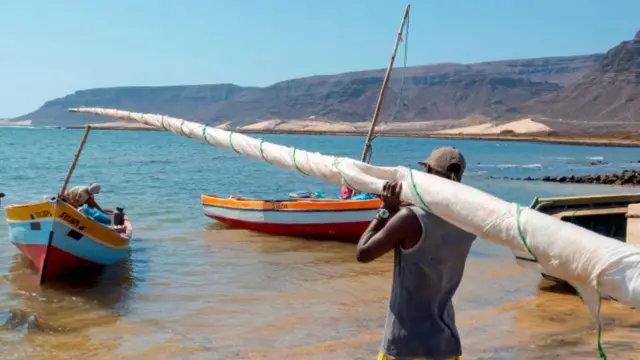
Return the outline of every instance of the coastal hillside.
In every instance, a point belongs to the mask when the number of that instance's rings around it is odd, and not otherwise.
[[[347,122],[366,122],[372,115],[374,104],[383,79],[384,69],[322,76],[315,76],[284,81],[265,87],[242,87],[230,84],[153,87],[121,87],[83,90],[47,102],[34,112],[19,117],[14,120],[31,120],[33,125],[48,126],[68,126],[111,121],[99,117],[67,113],[67,108],[85,106],[115,108],[132,111],[159,113],[211,124],[225,124],[233,128],[275,119],[282,120],[308,119]],[[510,114],[518,105],[536,98],[557,92],[578,80],[603,58],[601,54],[592,55],[498,61],[466,65],[462,64],[438,64],[404,69],[405,83],[395,121],[404,122],[459,119],[475,116],[491,118]],[[397,102],[402,69],[396,68],[385,106],[385,117],[389,116]]]
[[[518,108],[520,113],[541,115],[555,120],[554,129],[579,127],[591,130],[611,130],[612,126],[618,129],[637,129],[640,124],[640,30],[632,40],[625,41],[609,50],[593,69],[582,78],[557,92],[546,95],[528,102]]]

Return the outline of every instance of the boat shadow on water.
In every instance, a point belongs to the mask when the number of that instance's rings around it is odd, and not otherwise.
[[[72,332],[96,326],[112,325],[121,317],[128,313],[130,301],[139,280],[133,277],[130,258],[119,264],[102,268],[78,271],[75,275],[66,277],[64,281],[53,281],[41,287],[35,265],[21,254],[15,254],[8,274],[3,277],[15,290],[5,296],[13,305],[0,310],[0,331],[19,331],[25,333],[49,333]]]

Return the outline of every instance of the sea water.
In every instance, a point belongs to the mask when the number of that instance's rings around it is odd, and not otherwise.
[[[169,133],[137,131],[92,131],[69,186],[99,182],[103,189],[96,199],[102,208],[123,207],[134,225],[134,240],[129,262],[109,270],[91,284],[71,284],[40,287],[31,267],[10,243],[4,215],[0,221],[0,359],[225,359],[229,358],[346,359],[369,359],[375,357],[382,333],[392,264],[390,255],[366,265],[355,262],[353,245],[270,236],[222,227],[203,215],[200,200],[201,193],[280,199],[295,191],[325,192],[326,196],[339,196],[339,187]],[[454,299],[465,353],[471,358],[494,359],[544,359],[560,354],[567,358],[595,358],[595,338],[585,309],[575,296],[544,287],[538,275],[522,270],[516,265],[509,249],[479,240],[474,244],[460,290]],[[638,167],[640,152],[632,148],[573,146],[535,143],[404,138],[376,138],[372,163],[385,166],[402,165],[419,169],[417,162],[425,159],[435,146],[458,146],[468,161],[464,182],[507,200],[527,204],[535,197],[632,192],[636,189],[610,186],[560,184],[492,179],[506,177],[602,174]],[[7,193],[2,205],[39,200],[57,194],[82,136],[82,130],[0,128],[0,191]],[[604,305],[605,344],[612,358],[622,359],[639,350],[638,313],[615,303]],[[360,157],[363,137],[264,135],[264,140],[333,155]]]

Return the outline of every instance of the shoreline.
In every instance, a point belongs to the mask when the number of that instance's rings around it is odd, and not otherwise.
[[[430,132],[402,132],[396,131],[375,135],[379,137],[450,139],[461,140],[508,141],[542,143],[565,145],[587,146],[640,147],[640,132],[632,131],[625,131],[606,133],[573,133],[531,134],[445,134]],[[344,131],[287,130],[270,130],[239,129],[231,131],[246,134],[311,135],[352,136],[366,136],[367,132],[362,130]],[[150,131],[164,131],[142,125],[131,124],[134,126],[92,124],[92,130],[101,130]],[[70,126],[65,129],[84,129],[86,126]]]

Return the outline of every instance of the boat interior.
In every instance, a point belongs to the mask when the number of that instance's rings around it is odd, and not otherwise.
[[[111,219],[111,224],[106,226],[110,229],[114,231],[123,237],[130,238],[132,232],[132,228],[131,224],[125,216],[123,220],[122,224],[118,225],[114,223],[114,216],[115,212],[112,210],[104,209],[104,213],[108,215]]]
[[[571,197],[535,198],[530,207],[544,213],[579,226],[602,235],[626,242],[640,245],[640,194],[617,194],[611,195],[576,196]]]
[[[306,198],[302,197],[298,198],[292,197],[284,199],[260,199],[243,196],[237,195],[232,195],[227,198],[240,201],[257,201],[274,203],[293,202],[302,202],[300,201],[309,202],[342,202],[347,200],[336,198],[311,198],[313,197]],[[215,195],[214,195],[209,194],[205,196],[221,198]],[[368,200],[348,200],[351,201],[370,201]]]
[[[65,204],[71,208],[80,216],[94,223],[107,228],[113,231],[122,237],[130,240],[133,230],[133,228],[124,211],[116,216],[116,211],[108,209],[103,209],[103,213],[102,215],[96,210],[92,210],[88,213],[84,212],[81,208],[74,208],[65,203]],[[99,220],[98,217],[104,217],[104,215],[108,215],[108,219]]]

